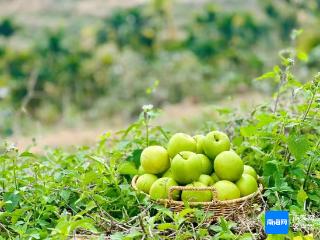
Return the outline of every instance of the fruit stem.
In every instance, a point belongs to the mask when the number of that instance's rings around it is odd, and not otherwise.
[[[280,77],[280,82],[278,86],[277,95],[276,93],[276,98],[273,110],[273,113],[276,113],[280,98],[280,95],[281,89],[287,78],[287,72],[288,68],[284,68],[284,67],[283,65],[281,70]]]
[[[312,95],[307,107],[307,108],[302,118],[302,121],[301,122],[305,121],[305,119],[306,119],[308,115],[312,105],[314,102],[319,85],[318,76],[318,74],[315,78],[315,87],[313,91],[312,90]]]
[[[311,158],[309,163],[307,171],[306,176],[303,183],[303,189],[304,191],[307,185],[307,181],[308,183],[310,173],[312,169],[313,162],[315,158],[313,158],[315,157]],[[317,147],[318,148],[320,144],[320,140],[319,140],[316,145],[315,148],[317,151]]]

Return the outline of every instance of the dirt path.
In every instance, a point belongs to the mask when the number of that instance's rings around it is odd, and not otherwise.
[[[128,7],[132,6],[146,2],[146,0],[87,0],[78,0],[80,1],[68,0],[61,1],[53,0],[0,0],[0,15],[27,14],[38,14],[52,12],[60,13],[64,12],[68,12],[74,14],[81,14],[99,16],[103,16],[112,9],[122,7]]]
[[[63,126],[59,126],[48,132],[43,132],[29,136],[15,136],[10,138],[9,140],[15,143],[19,149],[25,149],[31,146],[31,150],[35,152],[42,152],[45,147],[60,147],[69,148],[73,146],[92,145],[98,142],[101,135],[108,131],[112,132],[126,127],[129,123],[122,123],[118,120],[116,124],[106,124],[100,123],[94,126],[88,125],[72,128],[67,128]],[[165,126],[169,125],[173,122],[184,126],[186,120],[191,121],[204,114],[207,112],[208,107],[212,107],[212,105],[206,105],[196,104],[187,100],[183,102],[175,105],[164,106],[162,115],[157,119],[156,123]],[[264,102],[268,98],[256,92],[251,92],[249,93],[236,95],[232,98],[221,101],[214,104],[216,106],[227,107],[227,106],[238,109],[242,108],[245,109],[251,109],[255,106]],[[32,147],[34,138],[37,145]]]
[[[110,130],[110,128],[101,126],[97,127],[92,127],[84,129],[85,128],[64,128],[62,127],[57,129],[53,133],[52,131],[48,132],[35,136],[14,136],[8,140],[11,141],[20,149],[26,149],[30,148],[34,152],[41,152],[47,147],[53,148],[62,147],[71,148],[78,145],[91,145],[97,142],[100,136],[105,132]]]

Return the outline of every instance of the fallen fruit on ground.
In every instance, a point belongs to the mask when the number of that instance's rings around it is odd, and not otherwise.
[[[212,200],[212,192],[209,190],[201,190],[203,191],[195,190],[183,190],[181,196],[182,201],[193,202],[208,202]],[[196,182],[186,185],[188,187],[194,187],[199,188],[206,187],[206,185],[201,182]]]
[[[153,183],[158,179],[156,175],[150,174],[144,174],[138,177],[136,184],[137,189],[146,193],[149,194],[150,189]]]
[[[153,183],[150,189],[150,195],[151,199],[155,200],[162,199],[168,199],[169,197],[169,193],[170,187],[174,186],[178,186],[177,182],[171,178],[165,177],[157,180]],[[179,195],[180,195],[179,191],[175,190],[172,195],[173,199],[175,200],[179,199]]]
[[[221,180],[214,184],[213,187],[216,189],[217,195],[218,200],[230,200],[240,198],[240,191],[237,186],[233,183],[229,181],[225,180]]]
[[[157,174],[161,173],[165,171],[169,168],[170,165],[169,158],[167,151],[164,147],[160,146],[149,146],[142,151],[140,159],[142,168],[144,169],[146,173]]]
[[[240,191],[241,197],[249,195],[257,191],[258,187],[258,186],[257,182],[255,178],[248,174],[243,174],[240,179],[236,182],[236,184]]]
[[[215,158],[214,163],[214,170],[219,179],[223,180],[236,181],[240,178],[243,173],[244,169],[244,165],[243,162],[239,156],[233,151],[225,151],[223,152],[222,152]]]

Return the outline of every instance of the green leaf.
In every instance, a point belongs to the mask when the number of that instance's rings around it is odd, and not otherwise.
[[[21,199],[21,197],[19,193],[12,192],[8,192],[3,195],[4,201],[6,203],[5,206],[6,211],[11,212],[17,207]]]
[[[254,80],[256,80],[260,81],[261,80],[273,78],[274,78],[278,75],[273,71],[271,72],[269,72],[265,73],[259,77]]]
[[[306,53],[303,51],[299,51],[297,54],[297,58],[302,61],[305,62],[309,61],[308,60],[308,56],[307,53]]]
[[[230,221],[227,221],[224,217],[220,217],[219,219],[219,223],[223,231],[228,232],[229,232],[231,228],[235,226],[235,223]]]
[[[186,208],[184,209],[177,214],[179,217],[186,217],[184,216],[191,214],[192,212],[193,214],[195,210],[191,208]]]
[[[320,196],[318,196],[314,194],[309,194],[308,196],[310,200],[317,202],[320,202]]]
[[[305,178],[305,173],[303,164],[299,164],[298,166],[291,165],[292,167],[290,171],[290,173],[297,177],[297,178],[301,180]]]
[[[297,39],[297,37],[301,35],[303,33],[303,29],[293,29],[290,35],[291,39],[293,40]]]
[[[251,146],[251,149],[256,152],[263,155],[265,154],[261,149],[255,146]]]
[[[94,201],[90,201],[87,205],[85,210],[88,211],[89,211],[95,208],[96,206],[95,202]]]
[[[143,150],[141,149],[135,149],[130,157],[129,156],[127,160],[134,163],[137,168],[140,166],[140,157]]]
[[[123,240],[125,236],[124,234],[120,232],[115,232],[117,233],[112,234],[110,237],[111,240]]]
[[[227,114],[232,113],[232,109],[226,107],[222,108],[223,107],[217,107],[216,110],[218,113],[223,114]]]
[[[278,74],[279,72],[280,74],[281,70],[279,66],[277,65],[276,64],[273,68],[273,71]]]
[[[73,221],[70,225],[70,228],[72,231],[78,229],[88,230],[89,231],[93,233],[98,233],[97,229],[96,229],[92,223],[92,220],[87,218],[83,218],[85,219],[78,220],[74,222]]]
[[[174,229],[174,230],[178,228],[173,224],[171,223],[163,223],[158,225],[158,230],[162,231],[165,230],[170,229]]]
[[[242,136],[247,137],[253,136],[257,131],[257,128],[255,126],[249,125],[248,126],[244,126],[240,128],[240,132]]]
[[[134,163],[135,162],[130,162],[127,161],[123,162],[119,165],[118,170],[119,173],[125,175],[134,175],[138,174],[138,171]]]
[[[128,240],[141,239],[141,238],[143,234],[140,232],[136,230],[131,230],[131,232],[124,237],[123,240]]]
[[[291,133],[288,139],[288,146],[290,153],[294,156],[296,160],[300,160],[305,156],[307,152],[310,148],[310,144],[309,141],[305,135],[299,135],[295,133],[292,134]]]
[[[278,171],[278,162],[274,160],[275,161],[270,161],[265,164],[263,169],[264,169],[263,175],[266,176],[271,176],[276,172]]]
[[[202,228],[201,227],[198,231],[199,233],[199,237],[203,237],[204,238],[208,236],[209,234],[208,229]]]
[[[123,150],[130,144],[132,143],[128,140],[123,140],[119,142],[117,146],[117,149],[121,151],[122,150]]]
[[[308,196],[307,194],[302,187],[301,187],[297,194],[297,201],[299,204],[299,205],[303,206],[306,200],[307,198],[308,200]]]
[[[30,152],[24,151],[26,152],[21,153],[20,157],[27,157],[36,158],[36,155]]]
[[[262,127],[269,124],[274,121],[274,116],[270,114],[263,113],[258,115],[257,115],[256,119],[257,118],[258,121],[259,119],[259,121],[257,125],[259,126],[257,127]]]
[[[94,201],[90,201],[90,202],[86,204],[86,206],[85,210],[81,211],[82,212],[77,213],[77,216],[80,216],[78,217],[82,216],[87,213],[93,209],[97,207]]]
[[[59,194],[63,200],[67,202],[71,194],[71,191],[67,190],[62,190],[62,192],[61,190]]]
[[[286,238],[282,235],[280,235],[268,234],[267,239],[265,240],[283,240]]]
[[[40,236],[40,234],[38,233],[32,233],[31,235],[30,233],[31,240],[32,238],[37,239],[41,239]]]
[[[251,234],[250,233],[246,233],[242,235],[241,235],[239,239],[240,240],[252,240],[253,238]]]
[[[172,211],[169,209],[165,207],[160,205],[156,205],[154,208],[163,214],[167,216],[172,219],[173,219],[174,215]]]

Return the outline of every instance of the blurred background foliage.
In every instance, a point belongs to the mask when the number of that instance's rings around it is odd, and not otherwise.
[[[234,93],[246,93],[253,89],[265,93],[271,93],[277,85],[258,82],[253,80],[274,65],[279,49],[291,46],[297,47],[299,59],[304,62],[301,69],[295,70],[302,79],[308,79],[320,65],[320,10],[320,0],[305,1],[293,0],[265,1],[260,0],[243,2],[233,1],[217,1],[214,5],[208,1],[182,1],[154,0],[147,3],[136,4],[131,7],[107,9],[103,16],[86,17],[74,14],[71,19],[70,13],[62,12],[62,17],[54,23],[33,25],[23,21],[19,16],[1,13],[0,24],[0,134],[6,136],[14,134],[16,121],[20,126],[25,119],[35,120],[47,125],[55,124],[80,114],[82,119],[89,121],[109,118],[115,115],[128,119],[137,116],[143,104],[150,103],[158,107],[167,104],[179,103],[187,98],[196,103],[206,103],[213,102]],[[295,29],[303,29],[303,33],[295,43],[291,41],[291,32]],[[38,21],[47,20],[48,16],[42,16]]]

